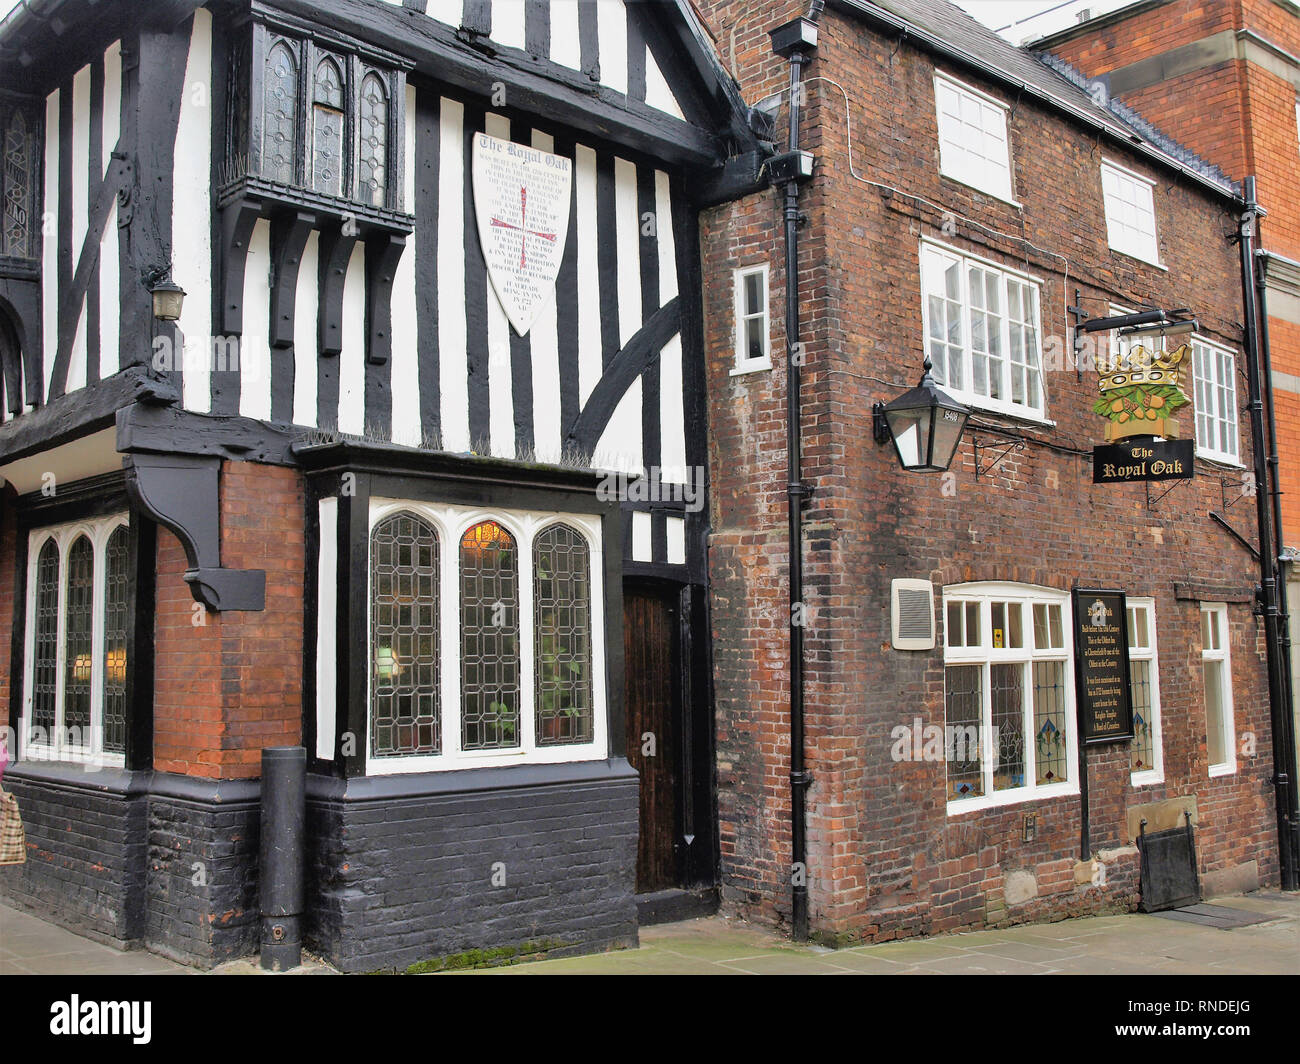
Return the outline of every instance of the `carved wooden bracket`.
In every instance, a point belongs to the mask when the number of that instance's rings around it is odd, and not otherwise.
[[[372,364],[383,365],[389,360],[392,346],[392,293],[396,272],[407,243],[405,236],[393,234],[371,236],[367,241],[367,361]]]
[[[134,509],[171,530],[181,540],[190,567],[184,577],[196,601],[217,612],[259,612],[265,609],[266,573],[260,570],[238,571],[220,567],[219,473],[222,460],[218,457],[136,453],[125,456],[126,492]]]

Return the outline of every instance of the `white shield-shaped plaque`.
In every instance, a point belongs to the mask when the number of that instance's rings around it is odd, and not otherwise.
[[[564,255],[569,221],[573,163],[567,158],[479,133],[474,138],[473,178],[476,212],[481,243],[493,288],[514,329],[522,336],[528,333],[544,306],[555,297],[555,282]]]

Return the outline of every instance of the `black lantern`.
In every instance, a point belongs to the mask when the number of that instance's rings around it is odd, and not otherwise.
[[[875,436],[878,443],[893,442],[900,463],[905,470],[919,472],[942,472],[948,469],[957,450],[970,410],[937,385],[931,375],[932,363],[926,358],[923,376],[918,386],[887,404],[877,403],[874,409]]]
[[[152,297],[154,317],[159,321],[170,322],[178,321],[181,316],[186,292],[169,278],[156,281],[150,288]]]

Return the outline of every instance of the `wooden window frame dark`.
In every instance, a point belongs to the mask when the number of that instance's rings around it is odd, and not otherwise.
[[[44,123],[44,108],[36,99],[0,90],[0,198],[4,192],[3,164],[8,128],[13,114],[21,112],[27,121],[29,136],[34,143],[29,179],[28,206],[31,227],[29,256],[9,255],[0,235],[0,277],[20,279],[34,279],[38,277],[43,249],[44,155],[45,134]],[[3,205],[0,201],[0,222],[2,218]]]

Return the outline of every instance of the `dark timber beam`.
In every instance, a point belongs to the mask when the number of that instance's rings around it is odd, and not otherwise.
[[[349,262],[358,239],[356,235],[350,235],[342,226],[322,233],[320,244],[320,257],[319,352],[322,357],[334,357],[341,354],[343,346],[343,322],[344,290]]]
[[[221,316],[221,331],[229,337],[243,334],[243,289],[250,241],[261,210],[260,204],[252,201],[240,201],[226,206],[221,215],[222,235],[220,281],[222,303]]]
[[[184,578],[196,600],[212,610],[260,612],[265,608],[266,571],[238,571],[220,567],[220,513],[219,482],[221,459],[215,456],[203,456],[141,453],[128,455],[125,460],[127,494],[134,510],[171,530],[182,542],[189,566]]]
[[[269,345],[273,348],[287,348],[294,344],[296,296],[301,257],[316,220],[313,213],[297,211],[274,218],[271,229],[271,248],[274,282],[271,289]]]
[[[395,234],[371,237],[367,242],[366,301],[367,341],[367,362],[381,366],[389,361],[392,345],[392,294],[396,271],[406,247],[406,238]]]

